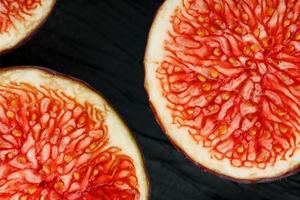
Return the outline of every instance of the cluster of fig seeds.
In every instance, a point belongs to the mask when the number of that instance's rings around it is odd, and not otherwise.
[[[163,93],[167,100],[175,123],[180,127],[188,128],[190,134],[194,141],[209,149],[213,158],[220,159],[228,159],[234,167],[253,167],[264,168],[269,165],[273,165],[280,159],[284,160],[292,156],[299,145],[300,121],[300,73],[299,69],[300,43],[300,1],[292,0],[268,0],[264,1],[246,0],[239,1],[229,0],[183,0],[183,7],[177,9],[172,18],[172,28],[169,32],[169,37],[165,42],[165,58],[157,71],[157,76],[161,81]]]
[[[33,10],[39,6],[41,6],[41,0],[13,0],[15,1],[9,0],[0,0],[0,34],[3,33],[7,32],[10,27],[11,29],[11,26],[14,26],[13,20],[24,20],[24,16],[29,16],[32,10]]]
[[[96,199],[94,198],[133,200],[139,197],[138,184],[134,164],[131,158],[123,154],[119,148],[109,146],[109,137],[107,128],[101,112],[88,103],[81,105],[60,91],[49,89],[45,87],[37,88],[28,84],[11,83],[7,85],[0,85],[0,199],[6,199],[10,198],[23,200],[70,199]]]

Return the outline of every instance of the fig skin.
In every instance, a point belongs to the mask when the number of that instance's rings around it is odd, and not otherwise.
[[[32,29],[34,30],[27,32],[29,33],[24,34],[23,38],[14,45],[10,47],[6,48],[3,48],[3,50],[0,49],[0,56],[1,56],[15,50],[24,45],[35,35],[46,22],[51,14],[55,8],[57,1],[58,0],[53,0],[53,2],[51,6],[50,10],[47,15],[44,16],[40,21],[37,26]]]
[[[36,70],[49,75],[57,77],[61,79],[68,80],[68,81],[76,83],[90,90],[103,99],[111,109],[111,112],[119,119],[122,124],[128,131],[130,133],[129,136],[130,141],[134,144],[139,153],[139,157],[141,161],[139,164],[140,164],[143,170],[144,180],[146,184],[145,186],[146,190],[146,196],[142,198],[146,200],[151,200],[151,187],[149,175],[146,168],[145,163],[145,157],[143,153],[142,149],[140,145],[137,141],[136,137],[132,134],[133,132],[129,127],[123,117],[119,114],[115,108],[111,103],[111,102],[106,99],[103,94],[84,81],[80,79],[73,77],[69,75],[63,74],[48,68],[37,66],[25,65],[27,66],[16,66],[4,67],[0,69],[0,74],[3,73],[16,70],[25,70],[23,71],[32,70]]]
[[[152,41],[156,26],[161,17],[166,17],[165,13],[163,13],[166,9],[168,3],[174,0],[165,0],[160,6],[154,15],[150,29],[147,39],[148,40],[146,45],[143,62],[144,68],[144,87],[149,103],[149,105],[153,113],[155,119],[158,124],[167,137],[170,142],[179,153],[183,154],[185,158],[186,158],[196,166],[200,169],[211,174],[221,178],[227,180],[239,183],[246,184],[267,183],[281,180],[293,175],[297,174],[300,170],[300,162],[298,165],[291,167],[287,170],[280,174],[276,176],[271,177],[253,178],[238,178],[226,175],[214,170],[195,160],[190,156],[188,154],[185,149],[172,138],[172,134],[168,130],[168,129],[164,124],[161,118],[158,113],[159,113],[155,106],[155,102],[151,100],[151,95],[150,88],[149,84],[151,84],[147,78],[147,69],[151,63],[152,64],[159,65],[161,61],[157,60],[153,60],[149,55],[150,49],[150,44],[153,43]],[[158,46],[157,44],[154,45]],[[166,30],[168,29],[163,29]]]

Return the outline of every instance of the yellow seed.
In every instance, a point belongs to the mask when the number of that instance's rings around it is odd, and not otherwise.
[[[208,106],[208,110],[212,111],[216,111],[218,109],[218,105],[214,104],[216,105],[212,105]]]
[[[290,24],[290,19],[289,21],[288,19],[284,21],[284,26],[289,26]]]
[[[7,111],[6,114],[7,117],[10,118],[14,118],[15,115],[14,112],[10,111]]]
[[[202,75],[198,75],[198,79],[202,82],[205,82],[207,80],[206,77],[205,77]]]
[[[215,139],[217,135],[215,134],[217,133],[212,133],[214,134],[209,135],[208,139],[213,140]]]
[[[27,196],[22,196],[21,195],[20,200],[27,200]]]
[[[199,29],[197,32],[197,33],[200,37],[204,37],[206,35],[206,31],[203,29]]]
[[[260,35],[260,31],[257,27],[257,29],[255,29],[253,33],[255,37],[258,37]]]
[[[274,10],[272,7],[268,7],[267,10],[267,14],[270,16],[273,14]]]
[[[279,125],[279,128],[282,133],[286,133],[288,131],[288,127],[287,127],[283,125]]]
[[[64,189],[65,186],[63,182],[62,181],[58,181],[60,182],[55,183],[54,188],[59,191]]]
[[[92,137],[97,140],[98,139],[102,138],[103,136],[102,132],[98,132],[94,134],[93,135]],[[178,107],[178,109],[179,109],[179,108]]]
[[[230,93],[229,92],[225,92],[221,94],[221,96],[222,100],[226,101],[227,100],[230,98]]]
[[[174,69],[175,72],[181,72],[183,70],[179,67],[177,65]]]
[[[252,129],[249,133],[251,136],[255,136],[257,132],[256,129]]]
[[[238,147],[237,150],[238,153],[243,153],[244,151],[244,146],[242,145]]]
[[[37,116],[34,112],[31,117],[31,120],[34,121],[37,119]]]
[[[214,33],[215,31],[216,33],[217,29],[215,26],[211,26],[210,29],[210,31]]]
[[[73,130],[73,126],[69,126],[65,129],[69,132]]]
[[[300,41],[300,33],[295,36],[295,40]]]
[[[194,111],[193,109],[189,109],[188,108],[187,113],[191,115],[192,113],[193,115]]]
[[[53,113],[54,112],[57,112],[58,110],[58,106],[56,105],[55,104],[52,108]]]
[[[103,156],[99,156],[97,159],[97,161],[98,163],[106,161],[108,158],[106,155],[101,155]]]
[[[217,78],[219,76],[219,72],[217,70],[213,69],[211,69],[210,72],[210,76],[213,78]]]
[[[94,142],[90,144],[88,148],[89,148],[89,150],[93,151],[97,146],[97,144],[98,143]]]
[[[286,114],[280,109],[276,109],[276,113],[280,116],[284,116]]]
[[[238,167],[239,167],[243,164],[242,163],[241,161],[237,159],[233,159],[231,162],[233,166]]]
[[[234,65],[237,63],[237,59],[232,57],[230,59],[229,57],[229,62]]]
[[[203,143],[204,147],[211,147],[211,141],[204,141]],[[196,136],[200,136],[199,139],[200,141],[202,138],[202,136],[198,135],[194,135]]]
[[[216,56],[220,56],[222,53],[220,49],[219,48],[215,48],[213,51],[213,55]]]
[[[252,166],[252,162],[248,161],[247,161],[244,163],[245,167],[251,167]]]
[[[216,21],[215,19],[215,24],[220,25],[218,26],[222,25],[222,21],[218,19]]]
[[[202,89],[205,91],[210,91],[211,89],[211,84],[209,83],[205,83],[202,85]]]
[[[259,51],[260,50],[260,46],[257,44],[252,44],[250,47],[251,51],[255,53]]]
[[[249,68],[253,63],[252,61],[248,60],[247,59],[246,64]]]
[[[208,101],[206,102],[210,102],[213,98],[212,95],[208,95],[208,97],[207,95],[205,99]]]
[[[249,46],[247,46],[243,48],[243,51],[244,55],[248,56],[249,55],[251,50]]]
[[[79,172],[75,172],[73,175],[73,176],[75,180],[79,180],[80,178],[80,173]]]
[[[124,185],[124,182],[120,181],[116,181],[115,184],[120,186]]]
[[[275,152],[277,153],[281,152],[282,148],[281,150],[281,147],[275,146],[277,147],[274,147]]]
[[[201,136],[201,135],[197,134],[197,131],[194,131],[194,130],[193,131],[190,131],[191,133],[190,134],[192,135],[193,138],[194,138],[194,140],[198,141],[199,143],[201,139],[203,140],[203,136]],[[194,132],[192,133],[192,132]]]
[[[251,76],[256,77],[257,76],[257,72],[253,71],[250,71]],[[247,104],[252,104],[249,102],[247,102]]]
[[[17,162],[19,162],[21,164],[26,164],[27,161],[25,157],[24,156],[20,156],[17,158]]]
[[[50,170],[49,166],[45,164],[44,166],[43,164],[42,170],[43,170],[45,174],[50,174]]]
[[[65,155],[64,157],[64,161],[67,163],[71,162],[73,158],[71,155]]]
[[[12,135],[16,137],[21,137],[22,136],[22,132],[21,131],[16,129],[17,130],[13,130],[12,133]]]
[[[18,106],[18,101],[16,100],[12,100],[11,102],[11,106],[16,107]]]
[[[199,16],[198,19],[199,22],[202,23],[206,21],[206,17],[204,16]]]
[[[236,33],[241,34],[243,33],[243,31],[241,27],[236,27],[234,30]]]
[[[218,129],[219,134],[222,134],[223,135],[227,133],[228,129],[227,125],[225,124],[223,125],[221,125]]]
[[[81,124],[83,124],[85,121],[86,120],[84,116],[81,116],[79,119],[78,123]]]
[[[268,47],[269,45],[269,39],[267,38],[263,38],[262,41],[262,43],[264,47]]]
[[[222,9],[222,8],[221,4],[217,3],[214,5],[214,9],[217,11],[221,11]]]
[[[37,188],[34,186],[30,186],[29,185],[28,190],[27,192],[32,195],[33,194],[37,191]]]
[[[289,39],[291,36],[291,32],[289,31],[288,30],[285,34],[285,39]]]
[[[249,19],[249,18],[248,14],[244,13],[242,16],[242,17],[244,21],[248,21]]]

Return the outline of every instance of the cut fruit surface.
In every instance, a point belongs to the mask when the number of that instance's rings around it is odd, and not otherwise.
[[[55,4],[56,0],[0,0],[0,53],[7,51],[13,48],[18,45],[24,40],[28,38],[44,22]]]
[[[300,163],[300,59],[300,0],[275,0],[265,1],[243,0],[166,0],[157,15],[150,32],[145,58],[145,87],[148,93],[150,102],[160,124],[172,142],[192,160],[197,164],[209,171],[235,180],[247,182],[267,181],[286,176],[298,170]]]
[[[88,86],[77,80],[39,68],[29,67],[15,67],[0,70],[0,199],[33,200],[56,200],[67,199],[71,200],[92,199],[106,200],[110,199],[121,200],[145,200],[149,198],[149,187],[142,157],[135,140],[126,126],[120,118],[105,100]]]

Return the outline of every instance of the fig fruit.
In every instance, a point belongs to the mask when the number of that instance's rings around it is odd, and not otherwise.
[[[43,23],[46,19],[50,13],[56,2],[56,0],[0,0],[0,54],[12,49],[21,44],[25,40],[29,38]]]
[[[0,69],[0,199],[39,200],[55,200],[66,199],[75,200],[83,199],[88,200],[92,199],[139,200],[148,200],[149,193],[148,182],[141,153],[133,137],[127,127],[105,99],[91,88],[78,80],[45,69],[33,67],[15,67]]]
[[[151,29],[145,57],[145,87],[157,119],[171,141],[193,161],[198,165],[210,172],[241,182],[271,181],[291,174],[299,169],[300,161],[299,141],[300,135],[300,1],[290,0],[265,1],[245,0],[238,1],[233,0],[166,0],[158,12]]]

